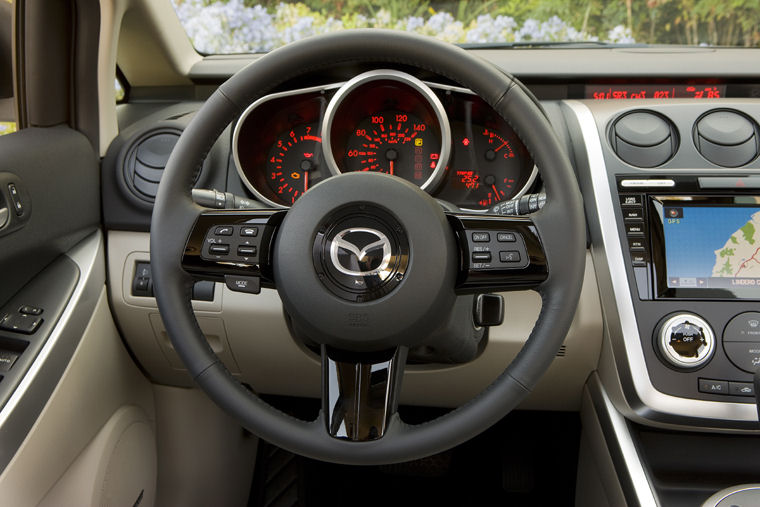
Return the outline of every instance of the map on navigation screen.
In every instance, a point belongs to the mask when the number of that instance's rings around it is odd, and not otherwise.
[[[760,287],[760,207],[690,207],[664,206],[663,222],[666,252],[668,287],[717,288]]]

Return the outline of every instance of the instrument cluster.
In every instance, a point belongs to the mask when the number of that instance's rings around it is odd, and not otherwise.
[[[345,172],[360,171],[382,172],[406,179],[437,198],[453,204],[463,210],[484,211],[501,202],[518,197],[530,189],[535,182],[537,170],[526,148],[508,124],[479,97],[466,89],[422,81],[408,74],[393,70],[377,70],[364,73],[346,82],[267,95],[256,101],[244,111],[236,125],[233,136],[233,155],[240,178],[257,199],[273,207],[287,208],[312,187],[325,179]]]

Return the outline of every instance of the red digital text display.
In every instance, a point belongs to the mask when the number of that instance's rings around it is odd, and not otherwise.
[[[585,85],[585,98],[597,100],[655,99],[687,98],[692,99],[716,99],[725,97],[726,84],[604,84]]]

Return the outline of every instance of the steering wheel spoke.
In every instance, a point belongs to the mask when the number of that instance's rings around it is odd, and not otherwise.
[[[535,288],[547,279],[548,274],[547,259],[539,235],[537,226],[529,216],[503,216],[455,213],[447,213],[447,217],[455,232],[460,251],[460,264],[456,287],[457,292],[461,294],[498,290],[521,290]]]
[[[274,287],[272,272],[272,246],[278,228],[286,212],[269,210],[214,210],[202,212],[198,217],[189,236],[182,259],[182,267],[196,278],[224,281],[230,289],[242,292],[258,293],[261,286]]]
[[[383,437],[393,416],[397,410],[399,393],[408,350],[405,346],[380,354],[352,356],[322,346],[323,406],[327,432],[333,438],[354,441],[363,441],[376,440]]]

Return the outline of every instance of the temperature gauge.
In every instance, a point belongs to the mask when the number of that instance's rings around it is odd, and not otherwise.
[[[318,181],[322,179],[319,169],[321,160],[321,138],[317,134],[317,126],[312,124],[298,126],[279,136],[269,152],[267,160],[267,183],[281,201],[286,204],[292,204],[312,186]]]
[[[512,199],[525,190],[532,180],[531,171],[532,164],[523,146],[515,136],[507,134],[506,128],[497,130],[489,127],[456,123],[454,127],[452,163],[448,169],[448,183],[439,196],[465,209],[487,209],[500,202]]]

